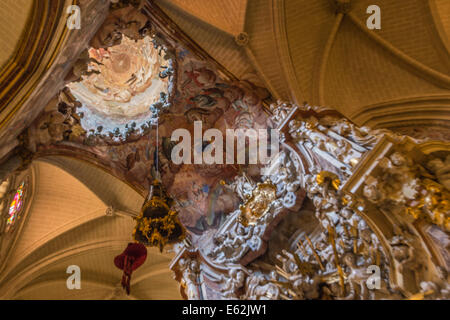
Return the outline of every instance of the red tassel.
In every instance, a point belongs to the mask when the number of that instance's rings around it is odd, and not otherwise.
[[[129,295],[130,293],[130,285],[132,270],[132,266],[135,259],[133,257],[127,256],[125,258],[124,266],[124,270],[122,280],[122,285],[124,289],[126,289],[127,294]]]
[[[144,263],[147,255],[147,251],[145,247],[141,244],[129,243],[127,248],[121,255],[117,256],[114,260],[116,267],[123,270],[123,274],[121,282],[122,286],[126,291],[128,296],[130,293],[130,287],[131,275],[134,270]]]

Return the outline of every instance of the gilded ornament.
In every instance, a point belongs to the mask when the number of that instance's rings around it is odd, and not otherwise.
[[[271,204],[276,198],[276,187],[271,181],[267,181],[263,183],[258,183],[256,188],[252,191],[252,195],[248,197],[244,204],[240,206],[241,213],[238,220],[242,225],[246,226],[251,225],[255,225],[260,218],[266,214],[269,210]]]
[[[185,231],[178,218],[176,211],[170,209],[173,201],[165,193],[160,182],[156,179],[152,185],[148,196],[141,210],[140,214],[136,219],[136,226],[133,233],[133,237],[136,241],[149,246],[158,246],[162,252],[163,247],[168,244],[183,240],[185,236]]]
[[[405,213],[415,220],[420,219],[426,219],[439,226],[445,230],[450,232],[450,193],[440,184],[430,179],[426,178],[422,180],[421,187],[422,191],[419,198],[412,202],[410,206],[405,209]]]
[[[323,185],[326,182],[331,183],[331,184],[335,190],[338,190],[341,182],[340,181],[339,177],[334,173],[327,171],[322,171],[317,175],[316,180],[319,185]]]

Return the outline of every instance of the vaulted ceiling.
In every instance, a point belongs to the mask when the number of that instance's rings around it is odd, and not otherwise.
[[[2,27],[2,32],[0,36],[0,46],[2,49],[0,52],[0,69],[8,60],[12,58],[17,48],[23,34],[27,26],[27,22],[33,7],[33,2],[26,0],[5,0],[0,3],[0,24]]]
[[[376,0],[381,12],[381,30],[368,30],[366,8],[374,2],[367,0],[351,1],[350,10],[345,9],[344,0],[153,0],[192,40],[237,78],[250,80],[267,88],[274,98],[315,105],[331,106],[358,124],[390,128],[434,126],[450,128],[450,0]],[[92,165],[66,157],[54,156],[42,158],[32,166],[32,195],[7,253],[3,253],[0,263],[0,297],[24,299],[99,299],[126,298],[118,285],[122,273],[112,263],[113,257],[120,253],[131,239],[133,221],[130,217],[141,209],[143,198],[133,188]],[[5,0],[0,3],[0,22],[5,32],[0,38],[0,66],[7,65],[0,73],[0,159],[19,143],[16,138],[36,117],[63,86],[63,80],[108,13],[108,1],[82,0],[82,19],[89,27],[86,32],[66,31],[64,9],[73,1],[37,2],[33,6],[26,0]],[[171,277],[168,265],[173,255],[150,249],[147,263],[133,275],[131,298],[148,299],[180,298],[176,283]],[[66,286],[66,268],[72,264],[80,266],[82,271],[82,290],[68,290]],[[26,22],[31,14],[48,19],[33,19],[31,27]],[[21,62],[8,64],[19,50]],[[106,216],[107,207],[114,207],[116,215]],[[28,29],[31,41],[20,41]]]
[[[17,136],[33,121],[46,105],[64,86],[64,79],[85,47],[102,23],[108,12],[109,1],[83,0],[76,2],[81,6],[80,20],[90,27],[79,33],[77,29],[69,30],[66,24],[68,15],[66,10],[74,4],[74,0],[43,1],[34,1],[22,0],[16,1],[6,0],[0,2],[0,25],[2,26],[0,63],[0,158],[17,145]]]
[[[172,277],[169,264],[173,256],[166,252],[160,253],[158,249],[149,248],[146,263],[133,274],[131,283],[132,291],[130,296],[125,295],[120,285],[122,271],[114,266],[113,259],[125,249],[128,242],[132,241],[134,222],[131,216],[138,212],[143,201],[142,197],[126,184],[95,167],[74,159],[59,157],[49,157],[34,163],[31,171],[32,183],[26,211],[22,215],[19,226],[14,232],[12,245],[0,263],[0,297],[8,299],[180,299],[178,284]],[[65,284],[69,275],[66,271],[69,265],[78,265],[81,270],[81,290],[69,290]],[[106,215],[107,207],[113,207],[115,212],[113,216]]]
[[[450,83],[450,5],[448,0],[378,0],[377,4],[381,10],[381,30],[370,30],[366,27],[367,7],[373,3],[368,0],[351,1],[343,0],[260,0],[256,1],[240,0],[221,1],[211,0],[153,0],[190,38],[240,80],[248,79],[269,89],[274,98],[334,107],[359,125],[390,128],[434,126],[449,127]],[[30,2],[2,1],[0,21],[5,31],[1,39],[0,65],[5,65],[0,73],[0,158],[17,145],[16,136],[31,123],[63,85],[63,80],[80,53],[103,22],[108,12],[108,1],[80,0],[82,22],[90,27],[85,32],[67,31],[65,10],[73,1],[37,2],[31,7]],[[336,9],[347,2],[351,4],[349,11]],[[29,15],[34,17],[27,23]]]
[[[370,0],[351,1],[350,11],[340,10],[338,4],[347,1],[333,0],[266,0],[254,1],[238,0],[226,2],[202,0],[190,1],[155,0],[165,13],[179,25],[185,33],[195,41],[220,63],[239,78],[245,77],[249,72],[256,72],[275,98],[333,107],[358,124],[392,128],[404,126],[437,125],[449,126],[450,114],[450,2],[445,0],[381,0],[376,3],[381,8],[381,30],[369,30],[365,24],[370,14],[366,13],[367,6],[374,4]],[[248,45],[240,46],[233,38],[246,31],[249,38]],[[226,16],[217,18],[219,12]]]

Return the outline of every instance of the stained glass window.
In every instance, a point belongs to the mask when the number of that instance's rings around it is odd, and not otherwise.
[[[24,192],[25,181],[23,181],[19,186],[17,189],[9,208],[9,215],[7,221],[7,223],[8,227],[13,225],[15,221],[23,206],[23,202]]]

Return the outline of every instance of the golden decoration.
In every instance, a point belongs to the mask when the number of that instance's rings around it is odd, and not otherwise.
[[[327,171],[322,171],[316,176],[316,180],[319,185],[322,185],[326,182],[331,183],[331,184],[335,190],[338,190],[341,182],[337,174]]]
[[[336,246],[335,239],[335,229],[329,225],[328,229],[329,237],[329,242],[331,243],[334,255],[335,261],[335,265],[337,269],[337,271],[339,275],[340,280],[341,292],[342,296],[345,296],[345,276],[341,266],[339,262],[339,258]]]
[[[434,291],[432,290],[427,290],[429,291],[422,292],[415,294],[412,295],[408,298],[405,300],[424,300],[424,298],[428,295],[430,295],[434,293]]]
[[[440,184],[430,179],[426,178],[421,181],[419,197],[411,205],[405,209],[405,213],[415,220],[420,219],[425,219],[439,226],[445,230],[450,232],[450,193]]]
[[[269,180],[263,183],[258,183],[256,188],[252,192],[252,196],[249,197],[244,204],[240,206],[241,213],[237,220],[244,226],[253,225],[263,216],[268,212],[271,204],[276,198],[276,186]]]
[[[301,240],[302,239],[299,239],[297,245],[297,247],[302,253],[305,257],[308,256],[306,249]]]
[[[341,200],[342,205],[345,206],[349,204],[350,202],[348,198],[344,197],[342,197]]]
[[[177,212],[170,209],[172,201],[165,193],[160,182],[156,179],[152,185],[147,199],[142,207],[140,215],[136,219],[136,226],[133,232],[133,236],[134,240],[149,246],[158,246],[162,252],[163,247],[169,243],[183,240],[185,237],[185,231],[180,222],[177,216]]]
[[[355,220],[353,220],[353,225],[351,225],[351,237],[353,240],[353,251],[356,255],[358,252],[357,239],[359,238],[358,225],[357,227],[358,222]]]
[[[305,234],[305,239],[306,239],[309,245],[312,250],[312,252],[322,271],[326,270],[322,263],[320,258],[314,247],[312,242],[308,236],[306,235]]]
[[[323,274],[325,275],[321,276],[322,281],[326,282],[327,284],[340,283],[341,283],[342,280],[340,279],[344,279],[344,282],[347,281],[347,277],[344,273],[343,275],[337,271],[327,274]]]
[[[299,272],[303,275],[307,275],[311,277],[315,275],[316,270],[315,265],[309,262],[305,262],[301,261],[300,260],[296,254],[294,254],[294,255]]]

